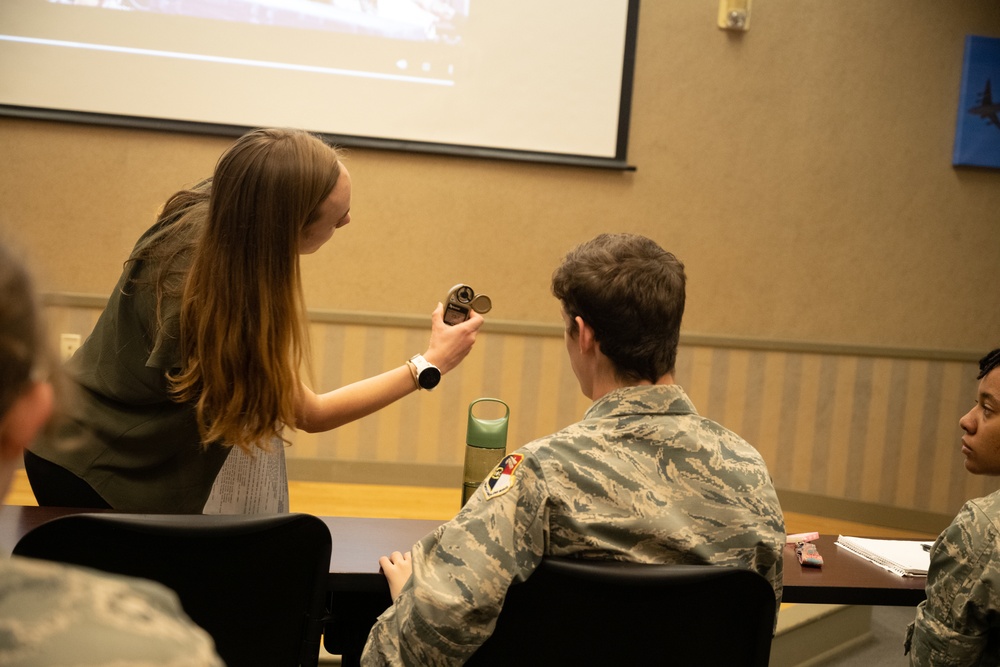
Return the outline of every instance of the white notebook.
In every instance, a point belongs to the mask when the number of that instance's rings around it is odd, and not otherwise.
[[[900,576],[926,576],[930,561],[929,547],[934,542],[926,541],[881,539],[854,537],[840,535],[835,543]]]

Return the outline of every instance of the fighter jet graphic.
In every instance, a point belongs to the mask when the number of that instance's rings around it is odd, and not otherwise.
[[[991,81],[987,79],[984,90],[980,95],[978,105],[968,109],[968,113],[976,115],[987,121],[988,124],[995,126],[1000,130],[1000,104],[993,102],[991,91]]]

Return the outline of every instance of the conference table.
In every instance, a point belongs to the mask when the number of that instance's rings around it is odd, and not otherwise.
[[[835,604],[873,606],[915,606],[925,599],[926,577],[899,576],[835,544],[837,535],[820,535],[818,540],[813,541],[823,559],[823,566],[818,568],[799,564],[792,544],[786,545],[783,554],[783,602],[796,603]]]
[[[338,517],[319,517],[329,528],[332,539],[329,585],[331,614],[323,645],[332,653],[343,655],[345,665],[354,664],[374,619],[390,604],[388,586],[378,567],[378,558],[397,550],[404,551],[442,523],[434,520],[389,519]],[[925,578],[898,576],[836,545],[834,535],[821,535],[815,543],[824,563],[820,569],[798,564],[792,545],[785,545],[783,556],[783,602],[877,606],[914,606],[924,599]],[[8,556],[20,537],[36,526],[63,515],[93,510],[23,506],[0,506],[0,551]]]

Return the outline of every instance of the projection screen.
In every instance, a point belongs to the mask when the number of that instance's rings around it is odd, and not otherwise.
[[[638,0],[239,0],[3,0],[0,4],[0,114],[236,135],[254,126],[288,126],[314,131],[342,144],[627,168],[627,144]]]

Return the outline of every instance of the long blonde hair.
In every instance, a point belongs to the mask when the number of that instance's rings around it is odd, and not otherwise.
[[[286,425],[294,425],[300,385],[300,370],[307,341],[298,252],[301,231],[317,216],[317,208],[331,194],[341,172],[337,151],[312,134],[296,130],[262,129],[245,134],[219,159],[212,179],[207,220],[198,238],[183,288],[180,315],[181,370],[169,377],[173,399],[194,404],[204,443],[218,442],[248,448],[256,446],[266,449]]]

